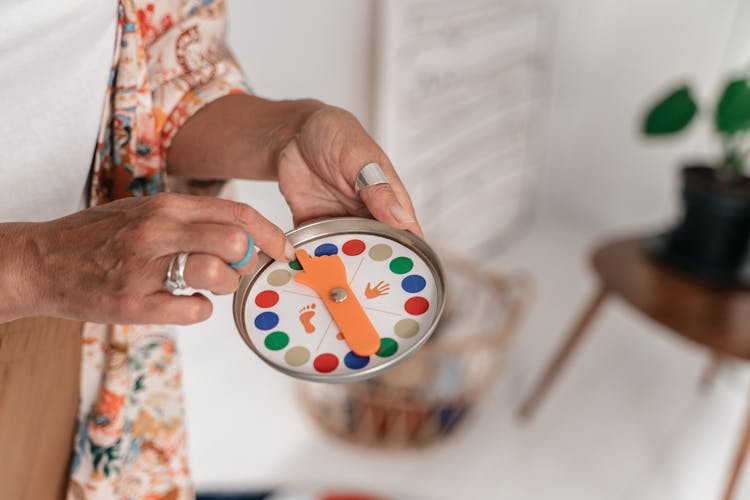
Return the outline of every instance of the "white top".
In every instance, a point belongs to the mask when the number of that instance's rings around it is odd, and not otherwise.
[[[0,199],[0,222],[49,220],[83,209],[85,188],[94,152],[114,46],[118,2],[111,0],[0,0],[0,177],[4,194]]]

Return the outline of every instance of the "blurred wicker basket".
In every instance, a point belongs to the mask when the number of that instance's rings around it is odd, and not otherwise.
[[[446,268],[449,289],[444,316],[432,339],[410,359],[379,377],[361,382],[340,385],[299,383],[299,396],[305,410],[322,429],[344,440],[361,444],[400,447],[428,445],[450,435],[494,379],[507,343],[524,311],[530,292],[530,280],[524,274],[501,276],[490,274],[465,261],[449,258]]]

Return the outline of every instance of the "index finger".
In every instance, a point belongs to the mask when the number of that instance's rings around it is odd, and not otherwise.
[[[252,236],[257,246],[275,260],[286,262],[294,259],[294,248],[288,241],[283,231],[247,204],[226,199],[185,195],[172,195],[161,197],[161,201],[157,201],[162,209],[173,214],[177,218],[187,223],[212,223],[233,225],[241,228]]]

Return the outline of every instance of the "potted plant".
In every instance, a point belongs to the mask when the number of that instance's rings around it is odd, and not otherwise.
[[[682,171],[682,197],[684,209],[682,218],[673,229],[651,241],[649,247],[653,254],[665,262],[699,277],[721,284],[747,284],[750,280],[750,266],[748,262],[748,240],[750,236],[750,179],[747,175],[750,150],[750,88],[747,78],[741,77],[730,80],[726,85],[710,117],[721,146],[721,155],[714,162],[689,164]],[[672,90],[654,104],[645,116],[642,131],[647,137],[664,137],[683,131],[699,114],[699,107],[689,86],[684,84]]]

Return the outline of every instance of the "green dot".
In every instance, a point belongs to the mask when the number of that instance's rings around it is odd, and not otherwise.
[[[266,336],[265,341],[265,345],[269,350],[276,351],[280,350],[286,347],[289,342],[289,338],[287,334],[283,332],[279,331],[275,331]]]
[[[377,353],[377,356],[385,358],[385,357],[389,357],[395,354],[398,348],[398,343],[394,339],[388,338],[382,338],[380,347]]]
[[[295,270],[302,270],[302,266],[301,265],[297,259],[294,260],[289,262],[289,267]]]
[[[391,261],[389,266],[391,271],[396,274],[403,274],[407,273],[412,270],[414,265],[412,260],[407,257],[397,257]]]

